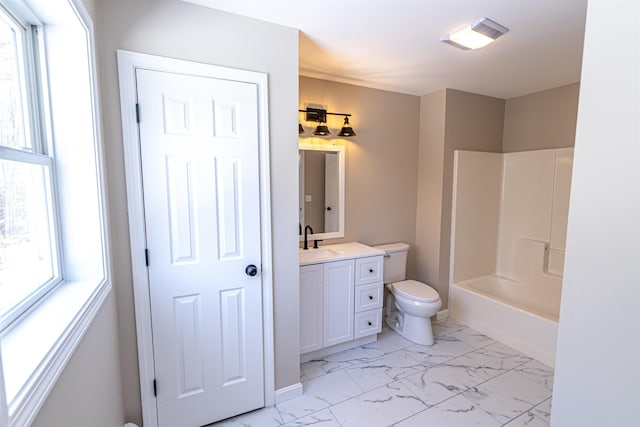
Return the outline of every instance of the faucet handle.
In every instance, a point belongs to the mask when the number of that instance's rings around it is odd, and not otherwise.
[[[322,240],[314,240],[314,244],[313,247],[314,249],[318,249],[319,248],[318,246],[318,242],[322,242]]]

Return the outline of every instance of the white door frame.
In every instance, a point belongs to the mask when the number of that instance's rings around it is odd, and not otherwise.
[[[146,427],[158,427],[156,399],[153,385],[154,369],[148,272],[145,258],[146,240],[139,133],[136,115],[136,69],[143,69],[237,81],[255,84],[257,88],[258,106],[260,185],[261,237],[263,296],[264,384],[265,407],[275,404],[274,335],[273,318],[273,284],[270,185],[268,115],[268,80],[266,74],[144,54],[121,50],[117,50],[127,196],[136,326],[143,422]]]

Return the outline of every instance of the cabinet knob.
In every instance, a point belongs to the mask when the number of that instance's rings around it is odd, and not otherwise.
[[[369,269],[369,273],[373,273],[375,271],[373,269]]]
[[[370,295],[369,294],[369,299],[372,300],[374,299],[374,297]]]
[[[372,322],[370,321],[366,322],[368,323],[368,326],[372,326]]]

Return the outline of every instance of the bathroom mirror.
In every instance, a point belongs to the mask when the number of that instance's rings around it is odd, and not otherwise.
[[[305,226],[310,225],[314,232],[309,239],[319,240],[344,237],[345,153],[344,147],[335,145],[299,144],[299,228],[300,240],[304,239]]]

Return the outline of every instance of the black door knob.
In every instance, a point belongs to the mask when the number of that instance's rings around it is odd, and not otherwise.
[[[251,264],[246,267],[245,272],[248,276],[253,277],[257,275],[258,271],[257,267],[255,265]]]
[[[372,326],[372,322],[370,321],[368,321],[368,326]]]
[[[331,211],[332,209],[329,205],[326,209],[327,211]]]
[[[373,296],[369,295],[369,299],[372,300],[373,300]]]
[[[369,273],[373,273],[375,271],[373,269],[369,269]]]

